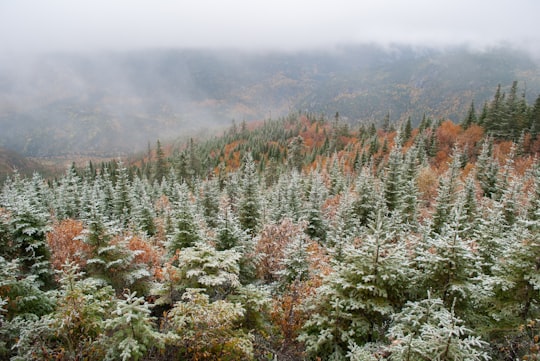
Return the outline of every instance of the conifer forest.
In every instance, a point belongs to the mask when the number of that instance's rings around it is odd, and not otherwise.
[[[471,105],[461,123],[429,116],[395,122],[389,114],[378,122],[350,124],[336,114],[326,115],[295,111],[283,118],[252,122],[233,122],[221,135],[191,139],[181,145],[155,141],[143,155],[73,166],[57,176],[11,174],[2,184],[0,196],[0,360],[342,360],[441,360],[540,360],[540,98],[530,103],[516,82],[508,90],[496,89],[490,102]]]

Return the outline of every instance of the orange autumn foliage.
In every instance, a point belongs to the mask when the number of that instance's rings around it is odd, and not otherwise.
[[[286,218],[279,224],[268,224],[262,230],[256,246],[255,252],[260,255],[259,261],[257,265],[257,271],[258,277],[267,283],[271,283],[278,280],[278,272],[283,269],[282,261],[284,258],[284,251],[287,245],[297,237],[303,237],[305,224],[298,225],[293,223],[291,219]]]
[[[137,235],[133,235],[128,242],[128,248],[133,251],[139,251],[134,260],[135,263],[146,264],[151,273],[155,275],[160,265],[160,260],[163,252],[154,247],[146,240]]]
[[[62,266],[68,262],[73,262],[81,268],[85,267],[87,258],[91,251],[90,246],[83,242],[80,238],[82,232],[84,228],[82,222],[78,220],[67,219],[53,224],[51,231],[47,233],[47,241],[51,251],[51,263],[54,269],[58,270],[62,270]]]

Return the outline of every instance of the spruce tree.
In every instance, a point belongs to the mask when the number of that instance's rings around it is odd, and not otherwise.
[[[195,211],[190,199],[190,193],[187,185],[184,183],[180,185],[177,185],[176,189],[178,196],[178,201],[174,203],[173,218],[172,220],[174,228],[174,232],[170,237],[167,245],[167,249],[170,256],[174,256],[178,250],[188,247],[194,246],[201,238],[200,231],[195,215]]]
[[[238,216],[240,223],[245,231],[246,230],[253,238],[259,227],[259,223],[261,216],[261,211],[259,195],[259,191],[258,178],[256,173],[255,164],[250,153],[249,153],[244,157],[242,169],[240,189],[240,197],[237,208]]]
[[[395,244],[385,222],[384,216],[379,212],[371,234],[358,241],[358,247],[347,246],[344,250],[343,261],[336,264],[333,272],[323,280],[323,285],[318,289],[313,298],[305,303],[311,315],[298,339],[305,343],[308,355],[321,357],[327,359],[343,359],[351,346],[384,339],[385,326],[393,313],[405,299],[407,281],[410,277],[408,265],[409,261],[404,246]]]

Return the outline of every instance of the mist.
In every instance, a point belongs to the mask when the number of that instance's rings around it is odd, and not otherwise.
[[[223,2],[208,0],[189,2],[168,0],[152,1],[134,0],[77,2],[66,0],[53,0],[45,2],[19,0],[0,2],[0,49],[2,54],[46,52],[91,52],[105,50],[128,50],[154,48],[227,48],[261,50],[302,50],[354,43],[401,44],[429,46],[467,45],[478,48],[509,44],[534,52],[539,52],[540,36],[537,23],[537,15],[540,11],[540,2],[533,0],[485,0],[473,1],[459,0],[442,2],[425,0],[369,0],[295,1],[277,0],[270,2],[235,0]]]
[[[402,1],[290,1],[256,2],[246,0],[182,2],[168,0],[152,1],[108,1],[76,2],[65,0],[40,1],[0,1],[0,145],[35,157],[77,153],[97,155],[124,154],[142,149],[157,139],[174,139],[208,128],[222,127],[233,122],[261,120],[300,110],[331,114],[338,111],[352,121],[376,121],[390,108],[398,117],[416,115],[416,105],[409,100],[387,98],[367,76],[370,72],[386,77],[392,73],[396,84],[431,84],[424,92],[443,89],[436,77],[475,74],[455,64],[444,64],[444,53],[466,52],[473,63],[497,74],[483,82],[468,80],[469,92],[483,102],[498,82],[530,77],[528,87],[534,91],[539,67],[527,63],[530,56],[540,59],[540,33],[537,29],[536,16],[540,11],[540,3],[534,0],[469,2],[461,0],[445,3],[424,0]],[[433,104],[423,105],[430,109],[440,104],[438,116],[459,117],[447,103],[459,104],[471,100],[446,98],[432,99]],[[489,59],[511,56],[521,73],[501,68]],[[401,70],[407,57],[424,59],[417,70]],[[344,92],[355,101],[340,104]],[[445,76],[444,66],[458,73]]]

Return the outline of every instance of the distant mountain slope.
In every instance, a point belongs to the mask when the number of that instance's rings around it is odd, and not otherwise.
[[[298,110],[332,115],[339,111],[342,119],[352,122],[363,121],[379,122],[389,112],[393,121],[411,116],[416,123],[424,112],[436,117],[462,118],[471,101],[475,101],[478,108],[491,97],[497,85],[510,86],[513,80],[518,80],[532,101],[540,92],[540,66],[525,54],[503,49],[480,52],[457,49],[444,51],[398,47],[387,49],[371,46],[357,46],[324,52],[278,53],[241,53],[229,51],[173,50],[85,55],[60,54],[45,56],[32,62],[3,67],[0,73],[0,145],[31,156],[85,155],[102,156],[118,155],[144,149],[158,138],[172,138],[206,127],[230,123],[232,119],[247,121],[279,116]]]
[[[8,176],[12,175],[15,170],[21,174],[29,176],[35,171],[45,171],[45,167],[17,153],[0,147],[0,182],[4,180]]]

